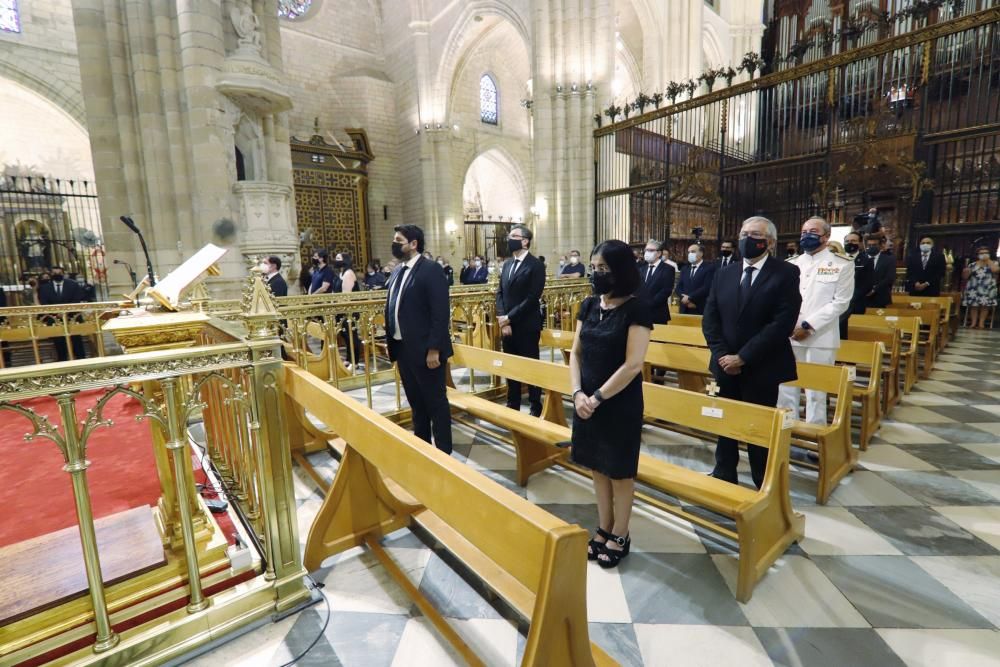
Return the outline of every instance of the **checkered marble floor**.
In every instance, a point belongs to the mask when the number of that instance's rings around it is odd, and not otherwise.
[[[827,506],[816,506],[810,474],[793,470],[793,503],[806,517],[806,538],[782,557],[758,585],[749,604],[738,603],[733,596],[737,565],[732,546],[690,524],[639,503],[632,522],[633,552],[616,571],[590,566],[587,585],[591,638],[624,665],[707,665],[815,667],[869,666],[1000,666],[1000,407],[1000,333],[963,331],[944,353],[930,379],[920,382],[883,424],[855,472],[841,483]],[[312,576],[323,584],[330,611],[329,625],[300,665],[435,666],[461,663],[372,555],[359,548],[331,558]],[[517,665],[525,642],[516,625],[412,532],[402,530],[386,538],[385,545],[406,573],[490,665]],[[556,515],[590,529],[597,520],[589,482],[558,467],[534,476],[525,489],[512,482],[515,465],[511,450],[465,427],[455,426],[456,457]],[[280,665],[305,649],[320,633],[328,610],[321,604],[238,639],[192,661],[191,665]],[[643,445],[648,453],[701,470],[710,470],[713,448],[702,441],[647,427]],[[301,541],[323,498],[308,475],[295,469]],[[336,460],[319,453],[311,460],[328,480],[336,473]],[[382,388],[375,398],[395,407],[394,389]],[[749,485],[749,472],[744,460],[740,478]]]

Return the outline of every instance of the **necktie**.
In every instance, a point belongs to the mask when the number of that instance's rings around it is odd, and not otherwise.
[[[514,275],[519,265],[520,261],[519,259],[515,259],[513,263],[510,271],[508,276],[508,280],[510,280]]]
[[[926,269],[927,264],[929,256],[930,255],[924,254],[922,256],[922,268]]]
[[[755,270],[755,266],[747,266],[744,271],[744,276],[739,287],[739,303],[741,307],[745,304],[750,292],[750,290],[752,283],[752,277]]]
[[[409,267],[404,264],[401,269],[393,287],[388,304],[387,313],[387,334],[389,338],[394,337],[397,325],[396,318],[396,313],[398,301],[401,291],[405,273]]]
[[[56,296],[61,296],[62,286],[60,283],[56,283],[55,288]]]
[[[650,266],[649,266],[647,270],[647,274],[645,280],[645,282],[649,282],[651,276],[654,270],[652,265]]]
[[[690,277],[692,281],[695,276],[697,270],[697,266],[693,265],[692,264],[691,270]]]

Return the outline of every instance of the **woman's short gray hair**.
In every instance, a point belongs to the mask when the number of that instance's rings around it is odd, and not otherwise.
[[[765,217],[761,216],[752,216],[744,221],[741,228],[741,232],[748,224],[762,222],[766,224],[766,236],[769,240],[777,242],[777,236],[778,236],[776,227],[772,221]]]

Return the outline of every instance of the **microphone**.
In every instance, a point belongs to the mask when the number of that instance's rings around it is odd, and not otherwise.
[[[133,232],[137,235],[146,260],[150,288],[155,285],[155,276],[151,259],[146,243],[142,234],[135,222],[129,216],[123,215],[119,219]]]

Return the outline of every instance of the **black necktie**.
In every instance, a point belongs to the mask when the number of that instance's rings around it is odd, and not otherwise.
[[[648,283],[654,270],[654,268],[652,265],[648,267],[647,274],[645,280]]]
[[[739,287],[739,303],[741,307],[745,304],[747,299],[748,299],[752,283],[752,275],[755,270],[755,266],[747,266],[744,271],[744,276]]]
[[[512,279],[518,267],[520,260],[515,258],[508,276],[508,281]]]
[[[404,264],[401,269],[394,284],[388,303],[386,318],[387,324],[387,334],[390,338],[394,337],[396,330],[396,310],[397,304],[401,291],[406,270],[410,267]]]

